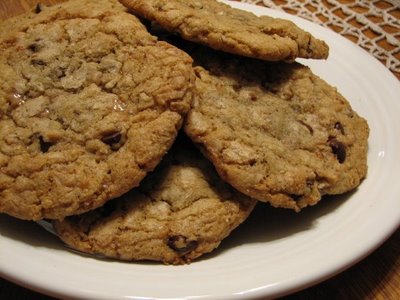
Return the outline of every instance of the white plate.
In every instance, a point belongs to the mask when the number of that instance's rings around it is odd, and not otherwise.
[[[368,159],[369,165],[369,175],[357,191],[345,196],[324,200],[317,206],[305,209],[302,213],[296,214],[289,211],[266,208],[257,211],[246,224],[240,227],[220,247],[215,253],[189,265],[181,266],[166,266],[153,263],[127,263],[95,259],[70,252],[54,237],[35,224],[15,220],[4,215],[0,216],[0,275],[19,284],[54,296],[63,297],[107,299],[118,298],[189,298],[238,299],[258,297],[276,297],[296,291],[326,279],[347,268],[369,254],[394,232],[400,223],[400,138],[400,85],[397,79],[379,62],[362,50],[337,34],[304,20],[282,13],[255,6],[238,3],[231,3],[236,7],[248,10],[260,15],[265,14],[290,19],[316,36],[325,40],[330,45],[330,58],[326,61],[301,61],[312,67],[313,71],[333,85],[350,101],[354,109],[368,120],[371,130]]]

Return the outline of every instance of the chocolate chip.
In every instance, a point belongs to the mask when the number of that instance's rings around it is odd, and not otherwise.
[[[258,99],[257,95],[253,93],[252,93],[248,96],[250,96],[250,100],[253,101],[257,101]]]
[[[32,59],[31,62],[32,65],[45,66],[48,64],[44,61],[40,59]]]
[[[41,152],[44,153],[48,152],[49,148],[53,145],[52,143],[44,141],[43,137],[41,136],[39,136],[39,140],[40,148]]]
[[[42,11],[42,5],[39,3],[38,2],[35,8],[35,13],[38,14]]]
[[[341,142],[334,138],[330,138],[328,142],[332,150],[332,152],[336,157],[339,163],[343,163],[345,161],[346,157],[346,149],[345,145]]]
[[[39,46],[38,44],[34,43],[32,44],[31,44],[27,47],[30,51],[34,52],[38,52],[40,47]]]
[[[173,235],[175,236],[170,236],[167,241],[167,245],[172,249],[178,253],[182,255],[186,254],[192,251],[197,248],[198,244],[199,243],[195,240],[188,240],[188,238],[184,236],[180,235]]]
[[[122,146],[124,142],[122,134],[119,132],[112,132],[106,135],[102,138],[101,139],[102,142],[110,146],[112,150],[116,151],[117,150]]]
[[[102,138],[102,141],[107,144],[110,145],[115,144],[120,142],[122,136],[119,132],[115,132]]]
[[[341,123],[340,122],[336,122],[334,126],[334,128],[340,131],[342,133],[340,134],[345,134],[344,129]]]

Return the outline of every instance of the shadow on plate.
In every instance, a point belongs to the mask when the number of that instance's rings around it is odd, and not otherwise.
[[[299,213],[290,210],[274,208],[267,204],[260,202],[246,221],[235,230],[222,242],[220,246],[211,253],[199,258],[195,261],[200,261],[209,259],[219,255],[224,251],[241,245],[253,243],[266,243],[285,238],[300,232],[306,231],[312,229],[318,219],[328,214],[332,213],[337,209],[350,197],[352,193],[338,196],[325,196],[323,200],[318,205],[306,208]],[[106,261],[116,261],[100,256],[88,255],[72,249],[64,245],[55,235],[44,228],[45,222],[41,225],[34,222],[21,220],[0,214],[0,235],[15,240],[22,242],[34,247],[43,247],[63,251],[69,251],[81,256]],[[158,264],[151,262],[133,262],[143,264]]]
[[[4,214],[0,214],[0,236],[19,241],[34,247],[44,247],[52,249],[60,250],[64,249],[62,242],[55,236],[49,232],[45,230],[38,224],[34,222],[30,221],[25,221],[14,218]]]
[[[210,258],[219,255],[224,251],[244,244],[257,243],[266,243],[289,237],[298,233],[306,231],[311,229],[315,226],[317,221],[325,215],[331,214],[341,206],[355,191],[349,193],[337,196],[325,196],[317,205],[305,208],[299,213],[286,209],[274,208],[265,203],[259,202],[254,210],[247,220],[231,233],[231,235],[224,240],[219,247],[210,254],[205,256],[204,259]]]

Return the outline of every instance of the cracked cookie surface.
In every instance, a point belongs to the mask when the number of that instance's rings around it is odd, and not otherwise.
[[[125,260],[148,260],[161,261],[168,264],[178,264],[187,263],[216,248],[229,233],[247,218],[257,201],[246,196],[236,191],[220,179],[211,164],[187,141],[180,137],[165,159],[155,171],[147,176],[139,187],[122,196],[107,203],[103,207],[79,216],[72,216],[60,221],[53,222],[56,232],[71,247],[86,253],[99,254],[114,258]]]
[[[190,107],[192,98],[191,89],[194,77],[190,57],[176,48],[151,36],[137,18],[125,12],[125,8],[115,0],[71,1],[9,20],[0,23],[0,176],[0,211],[22,219],[38,220],[43,218],[56,219],[93,209],[137,186],[144,176],[155,167],[172,144],[182,123],[183,117]]]
[[[367,174],[367,141],[369,133],[367,122],[353,111],[347,100],[334,88],[312,73],[309,68],[300,64],[268,63],[233,56],[206,49],[194,50],[195,72],[196,78],[193,107],[187,117],[185,131],[213,163],[222,178],[243,193],[278,207],[290,208],[298,211],[305,206],[317,203],[323,194],[340,194],[356,188]]]
[[[178,33],[184,38],[188,40],[201,43],[215,49],[239,55],[271,61],[283,60],[291,61],[298,57],[323,59],[328,57],[329,49],[325,42],[315,38],[309,33],[301,29],[292,22],[287,20],[265,16],[259,17],[249,12],[233,8],[226,4],[213,0],[119,0],[136,14],[156,22],[169,31]]]

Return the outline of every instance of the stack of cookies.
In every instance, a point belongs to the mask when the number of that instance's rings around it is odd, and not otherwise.
[[[69,246],[83,252],[124,260],[152,260],[170,264],[187,263],[212,250],[250,215],[256,203],[298,211],[319,201],[323,195],[344,193],[357,187],[367,174],[367,142],[369,131],[367,123],[333,87],[312,73],[310,69],[296,62],[296,58],[326,59],[329,47],[289,21],[265,16],[259,17],[213,0],[73,0],[47,8],[37,7],[34,12],[0,23],[0,212],[25,220],[50,220],[58,236]]]

